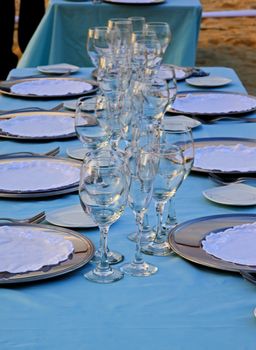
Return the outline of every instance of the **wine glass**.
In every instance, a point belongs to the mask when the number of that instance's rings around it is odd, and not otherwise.
[[[184,180],[186,179],[190,172],[193,165],[194,159],[194,146],[193,137],[191,129],[184,123],[177,121],[173,122],[171,117],[167,117],[168,123],[166,125],[165,140],[169,143],[174,144],[179,147],[182,151],[184,159],[184,165],[185,169],[184,174]],[[163,225],[163,230],[168,233],[173,227],[177,225],[177,220],[175,206],[175,194],[169,201],[168,208],[168,212],[167,216],[166,221]]]
[[[135,16],[131,17],[128,17],[128,21],[129,19],[132,23],[132,32],[139,31],[143,31],[143,29],[145,25],[146,21],[145,17]]]
[[[174,145],[165,142],[146,147],[151,153],[153,152],[158,159],[158,167],[154,181],[153,194],[153,198],[155,202],[155,206],[158,220],[157,221],[157,229],[155,239],[151,242],[142,246],[142,252],[152,255],[164,256],[172,254],[166,235],[162,233],[162,222],[164,207],[168,200],[175,194],[177,189],[184,178],[184,160],[182,152],[180,148]]]
[[[105,122],[104,114],[106,113],[104,107],[103,109],[104,97],[101,95],[96,95],[95,97],[87,96],[82,97],[78,99],[76,107],[75,116],[75,127],[76,133],[79,139],[82,143],[86,153],[92,152],[106,146],[111,136],[111,132]]]
[[[146,32],[149,31],[155,31],[157,37],[160,42],[162,50],[163,56],[171,40],[171,32],[169,24],[166,22],[149,22],[145,24],[144,29]]]
[[[152,196],[153,183],[157,161],[153,154],[151,154],[138,150],[130,149],[129,165],[130,175],[131,178],[130,189],[128,196],[128,203],[135,216],[136,223],[138,227],[138,233],[136,241],[136,249],[134,258],[132,262],[124,264],[120,269],[125,273],[130,275],[139,277],[142,276],[149,276],[157,272],[157,267],[144,261],[141,251],[141,236],[143,228],[143,219],[146,212]]]
[[[94,45],[94,28],[90,28],[88,29],[86,45],[87,52],[91,60],[92,64],[96,67],[98,66],[99,55]]]
[[[118,280],[123,277],[123,273],[117,269],[113,269],[109,264],[107,246],[107,237],[110,225],[117,221],[122,214],[126,205],[129,187],[126,164],[121,159],[116,156],[110,155],[103,151],[96,154],[88,160],[83,162],[81,170],[81,175],[79,189],[79,195],[82,207],[92,218],[99,227],[100,231],[100,259],[95,268],[84,275],[88,280],[100,283],[110,283]]]

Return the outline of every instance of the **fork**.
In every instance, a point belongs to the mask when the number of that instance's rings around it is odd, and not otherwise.
[[[241,117],[223,116],[219,116],[214,118],[208,119],[203,119],[203,121],[200,117],[200,121],[205,124],[210,124],[223,120],[229,120],[243,122],[247,123],[248,121],[249,123],[252,122],[252,123],[256,122],[256,118],[249,118]]]
[[[16,152],[8,153],[0,155],[0,159],[2,159],[19,156],[54,156],[58,154],[60,150],[60,148],[59,146],[55,148],[48,151],[44,153],[39,153],[27,151],[22,152]]]
[[[4,115],[9,114],[23,112],[43,111],[48,112],[60,111],[63,108],[64,104],[65,103],[61,103],[49,109],[45,109],[40,107],[27,107],[10,110],[0,110],[0,115]]]
[[[209,175],[208,177],[213,181],[219,184],[224,185],[235,184],[247,182],[256,182],[256,177],[239,177],[234,180],[229,181],[225,180],[224,180],[219,176],[214,173],[209,173]]]
[[[11,218],[5,217],[0,218],[0,221],[8,221],[14,223],[39,223],[43,221],[45,219],[46,215],[44,211],[41,212],[31,217],[26,218],[22,219]]]

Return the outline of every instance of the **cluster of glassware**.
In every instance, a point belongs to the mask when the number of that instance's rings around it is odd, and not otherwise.
[[[89,29],[87,43],[87,50],[96,69],[99,92],[95,97],[81,97],[77,103],[75,125],[77,134],[85,149],[85,158],[82,166],[79,193],[82,206],[98,225],[100,229],[100,246],[95,255],[96,267],[84,275],[87,279],[101,283],[109,283],[121,279],[125,273],[134,276],[148,276],[157,272],[157,267],[144,261],[142,252],[153,255],[169,255],[171,251],[167,238],[171,221],[169,216],[166,225],[162,226],[164,206],[174,195],[191,168],[193,161],[193,143],[191,131],[181,124],[173,126],[173,130],[165,132],[163,123],[164,115],[168,106],[175,100],[177,90],[174,69],[172,69],[172,77],[167,81],[159,78],[158,73],[165,52],[171,40],[171,32],[168,24],[163,22],[146,23],[143,17],[109,19],[107,27],[97,27]],[[127,203],[134,213],[138,232],[130,237],[137,242],[134,261],[124,264],[120,269],[114,269],[111,265],[123,260],[122,254],[109,250],[107,243],[108,228],[123,214]],[[152,197],[154,199],[158,222],[156,230],[147,225],[148,220],[146,213]]]

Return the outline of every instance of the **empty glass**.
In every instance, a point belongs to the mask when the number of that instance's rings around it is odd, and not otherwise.
[[[146,212],[152,196],[153,182],[155,174],[157,160],[154,156],[154,154],[145,153],[140,150],[131,149],[127,151],[130,153],[129,162],[129,171],[131,179],[130,189],[128,197],[128,203],[134,214],[138,228],[138,233],[136,241],[136,249],[134,258],[132,262],[124,264],[121,268],[122,271],[130,275],[139,277],[142,276],[149,276],[153,274],[157,271],[157,267],[146,262],[143,259],[141,251],[141,236],[143,228],[143,219]]]
[[[166,22],[149,22],[145,24],[144,29],[146,32],[149,31],[153,31],[155,32],[157,37],[160,42],[162,50],[163,55],[164,54],[171,40],[171,32],[169,24]]]
[[[129,19],[132,23],[132,32],[139,31],[143,31],[144,25],[145,25],[146,21],[145,17],[133,16],[135,17],[128,17],[128,21]]]
[[[108,260],[107,237],[110,225],[114,223],[122,214],[125,208],[127,200],[127,196],[129,191],[129,185],[127,173],[127,169],[125,163],[115,156],[111,156],[101,151],[92,158],[83,162],[79,188],[79,195],[82,207],[89,214],[100,229],[100,257],[99,261],[94,269],[84,275],[89,280],[100,283],[110,283],[119,280],[123,277],[123,273],[120,271],[111,267]]]
[[[162,143],[151,146],[147,146],[145,149],[154,154],[158,159],[157,170],[154,182],[153,195],[157,216],[157,229],[155,239],[151,242],[142,246],[142,251],[147,254],[160,256],[171,255],[171,250],[167,237],[162,231],[162,222],[164,207],[168,200],[175,194],[177,189],[184,178],[184,159],[180,148],[174,145],[166,143]]]

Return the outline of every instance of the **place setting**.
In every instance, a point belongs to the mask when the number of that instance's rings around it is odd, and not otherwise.
[[[32,78],[22,79],[7,81],[0,81],[0,92],[7,95],[14,97],[25,98],[42,99],[65,98],[70,98],[79,96],[87,94],[91,94],[96,92],[98,88],[98,85],[96,81],[79,78],[63,77],[49,77],[45,78]]]
[[[75,192],[78,190],[81,163],[77,161],[64,158],[50,156],[24,155],[15,155],[8,157],[0,157],[0,197],[15,198],[15,199],[24,198],[34,198],[54,196]]]
[[[65,112],[42,111],[22,112],[2,114],[0,120],[0,138],[15,139],[20,141],[24,140],[29,141],[46,141],[60,139],[67,139],[74,138],[76,135],[74,125],[74,117],[73,113]]]

